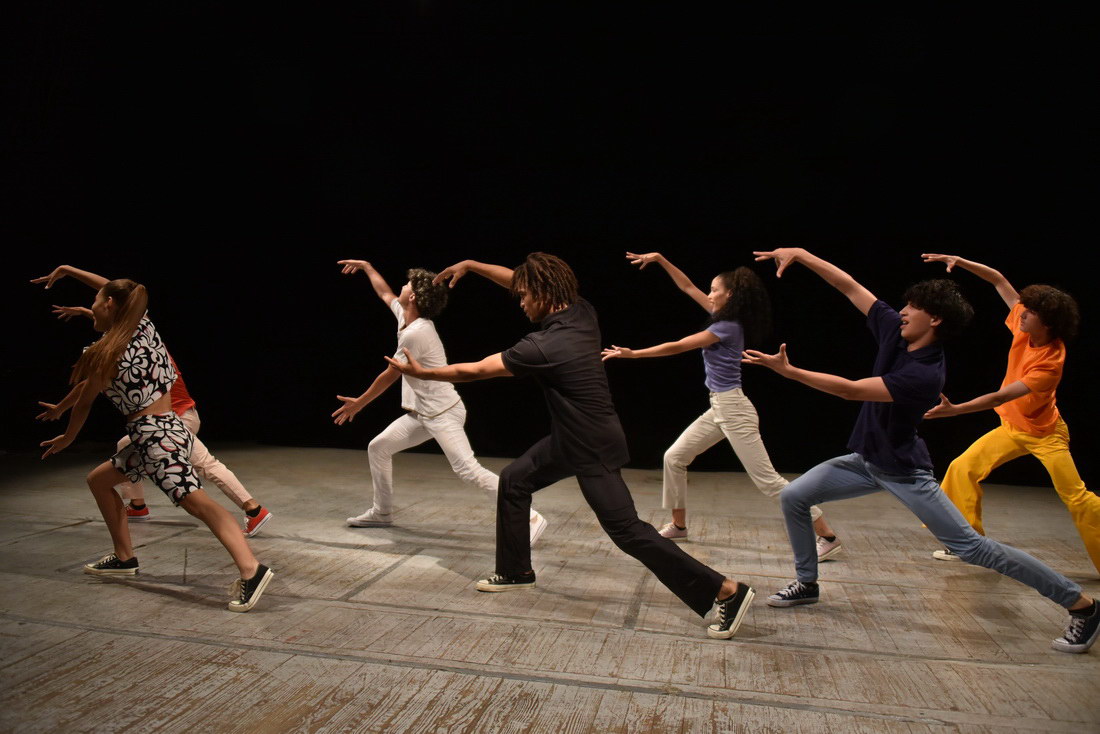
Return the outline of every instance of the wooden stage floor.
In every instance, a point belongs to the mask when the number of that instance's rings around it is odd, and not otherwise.
[[[0,538],[6,560],[0,575],[0,730],[15,732],[373,731],[570,732],[1100,732],[1100,650],[1072,656],[1049,649],[1067,621],[1064,611],[1022,585],[983,569],[931,560],[936,541],[893,498],[883,494],[829,505],[825,510],[844,541],[845,553],[822,567],[822,603],[790,609],[770,609],[762,598],[793,579],[792,561],[777,503],[757,493],[743,474],[692,474],[689,554],[757,588],[758,597],[735,640],[709,640],[701,620],[605,537],[571,480],[538,493],[535,503],[551,523],[533,555],[539,588],[503,594],[477,593],[473,581],[493,566],[493,510],[482,493],[457,481],[441,455],[400,455],[396,462],[397,526],[387,529],[347,529],[343,518],[366,510],[370,490],[366,451],[238,446],[217,453],[276,515],[252,546],[278,574],[257,609],[242,615],[226,612],[227,588],[236,575],[227,555],[206,530],[159,495],[151,497],[153,520],[132,526],[143,573],[130,580],[102,580],[81,574],[80,566],[111,549],[83,476],[107,451],[87,447],[42,463],[25,455],[1,455]],[[985,526],[993,537],[1032,553],[1099,595],[1100,584],[1064,507],[1049,489],[989,486]],[[659,471],[626,471],[642,518],[662,524]],[[507,461],[487,458],[485,465],[498,471]]]

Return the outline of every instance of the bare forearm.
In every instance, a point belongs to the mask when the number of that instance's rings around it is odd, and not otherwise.
[[[64,399],[57,404],[57,410],[63,412],[76,404],[82,392],[82,387],[86,383],[82,382],[74,386],[72,390],[68,393]]]
[[[69,421],[64,435],[70,440],[74,440],[81,430],[90,412],[90,409],[97,392],[91,390],[86,382],[80,386],[80,391],[70,415]]]
[[[632,350],[633,358],[651,358],[669,356],[682,353],[689,351],[695,347],[689,347],[679,342],[669,342],[647,348]]]
[[[78,280],[88,286],[98,291],[108,282],[108,279],[93,273],[75,268],[71,266],[64,266],[69,276]]]
[[[513,270],[503,266],[489,264],[471,260],[464,261],[468,267],[469,271],[484,277],[505,288],[511,288],[513,275]]]
[[[662,255],[660,258],[659,263],[680,290],[687,292],[691,289],[696,288],[685,273],[669,261]]]
[[[367,390],[356,399],[362,404],[360,405],[365,406],[381,395],[395,383],[401,375],[396,369],[390,367],[378,375]]]
[[[494,376],[482,374],[476,369],[477,363],[460,363],[422,371],[416,377],[427,380],[457,383],[476,381]]]
[[[389,285],[377,270],[372,266],[368,264],[364,271],[368,277],[373,288],[377,296],[388,303],[395,295]]]
[[[779,374],[818,390],[848,400],[857,401],[892,402],[892,398],[881,378],[866,378],[859,380],[851,380],[835,375],[807,370],[787,365]]]
[[[1012,285],[1001,272],[989,266],[961,258],[957,258],[955,264],[994,286],[1003,299],[1010,308],[1019,300],[1019,295]]]

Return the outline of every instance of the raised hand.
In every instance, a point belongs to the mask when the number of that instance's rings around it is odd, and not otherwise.
[[[802,248],[778,248],[771,251],[754,251],[755,261],[759,262],[771,259],[775,261],[777,268],[776,277],[782,277],[782,275],[789,265],[798,261],[799,255],[805,252]]]
[[[766,367],[780,373],[790,367],[786,349],[786,343],[780,345],[778,353],[770,355],[756,350],[744,350],[742,360],[744,363]]]
[[[65,413],[67,409],[59,409],[57,405],[41,401],[37,401],[39,405],[48,409],[36,416],[36,420],[43,421],[53,421],[58,419]]]
[[[45,283],[45,288],[49,289],[59,280],[69,275],[68,266],[64,265],[57,267],[48,275],[29,280],[33,284]]]
[[[50,455],[58,453],[71,444],[72,440],[63,434],[50,440],[45,441],[40,444],[41,447],[48,447],[40,459],[44,459]]]
[[[363,260],[358,260],[346,259],[338,261],[338,264],[343,266],[341,273],[344,274],[353,274],[360,271],[365,272],[372,268],[371,264],[367,261]]]
[[[615,358],[635,358],[634,350],[613,345],[609,348],[607,348],[602,351],[602,361],[606,361]]]
[[[52,305],[52,313],[56,315],[59,320],[69,321],[73,316],[81,316],[89,318],[94,318],[91,309],[84,307],[68,307]]]
[[[418,377],[427,372],[418,361],[414,359],[407,348],[402,348],[408,362],[401,362],[388,356],[383,357],[388,363],[403,374],[414,377]]]
[[[364,407],[359,403],[358,398],[354,398],[337,395],[337,399],[343,402],[343,405],[331,414],[336,425],[341,425],[352,422],[357,414]]]
[[[937,254],[921,254],[924,263],[937,262],[945,263],[946,267],[946,272],[951,272],[952,270],[961,258],[957,256]]]
[[[638,254],[627,252],[625,257],[634,265],[638,265],[639,269],[643,269],[648,265],[652,263],[660,263],[664,257],[660,253],[656,252],[642,254]]]
[[[944,394],[940,394],[940,403],[929,410],[924,415],[924,419],[934,419],[938,418],[951,417],[958,414],[957,406],[949,401]]]
[[[433,285],[438,285],[449,280],[448,285],[452,289],[459,280],[469,272],[469,266],[466,261],[462,261],[446,268],[437,275],[433,280]]]

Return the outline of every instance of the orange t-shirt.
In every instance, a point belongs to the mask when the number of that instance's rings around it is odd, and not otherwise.
[[[1011,310],[1005,324],[1013,332],[1013,341],[1009,351],[1008,364],[1002,387],[1018,381],[1027,386],[1032,392],[994,408],[1002,418],[1016,429],[1033,435],[1042,436],[1052,433],[1061,417],[1055,403],[1055,393],[1061,378],[1066,354],[1065,345],[1061,339],[1055,339],[1041,347],[1030,346],[1030,336],[1020,330],[1020,317],[1025,308],[1022,303],[1017,303]]]
[[[176,379],[171,389],[170,394],[172,409],[177,415],[182,415],[189,409],[196,406],[195,401],[190,396],[183,379],[180,370],[169,353],[169,358],[177,375]]]

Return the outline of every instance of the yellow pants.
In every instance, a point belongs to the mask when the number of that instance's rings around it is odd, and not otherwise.
[[[1065,423],[1059,419],[1054,433],[1046,436],[1035,436],[1019,431],[1003,421],[1001,425],[978,439],[961,455],[952,462],[941,485],[943,490],[977,532],[984,535],[981,519],[982,490],[980,483],[992,470],[1013,459],[1029,454],[1039,459],[1050,475],[1057,493],[1067,507],[1095,567],[1100,571],[1100,497],[1087,490],[1079,475],[1069,450],[1069,432]]]

